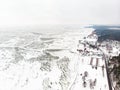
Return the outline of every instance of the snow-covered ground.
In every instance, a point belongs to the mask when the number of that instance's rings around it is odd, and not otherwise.
[[[89,38],[88,35],[90,35],[94,30],[90,28],[82,28],[79,30],[71,31],[58,34],[52,34],[48,35],[32,33],[27,33],[23,35],[19,36],[15,36],[9,40],[5,41],[0,44],[0,90],[109,90],[109,88],[106,71],[105,66],[105,61],[103,57],[103,52],[102,52],[98,49],[90,47],[89,43],[91,42],[95,43],[97,40],[97,38]]]

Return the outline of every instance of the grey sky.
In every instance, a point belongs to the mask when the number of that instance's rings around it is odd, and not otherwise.
[[[45,24],[120,24],[120,0],[0,0],[0,27],[13,26],[27,26]]]

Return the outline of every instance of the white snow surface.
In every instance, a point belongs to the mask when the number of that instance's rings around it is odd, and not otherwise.
[[[101,56],[95,55],[98,53],[102,53],[98,50],[89,48],[85,41],[87,40],[91,40],[91,39],[87,39],[85,40],[84,37],[86,37],[91,34],[94,30],[90,28],[83,28],[77,31],[75,30],[76,31],[65,32],[61,34],[48,35],[48,37],[45,36],[47,35],[31,34],[26,34],[21,37],[19,36],[12,38],[8,41],[2,42],[0,45],[0,90],[109,90],[107,76],[105,67],[103,70],[102,69],[103,64],[105,66],[105,61]],[[89,75],[85,77],[86,87],[82,86],[84,81],[83,78],[86,70],[88,74]],[[90,89],[90,82],[94,82],[96,78],[96,85],[92,85]],[[87,54],[84,50],[84,48],[85,48],[93,54]],[[76,49],[83,49],[83,51],[79,53]],[[97,62],[97,58],[98,60],[97,69],[95,69],[96,64]],[[90,65],[91,59],[93,57],[93,61]],[[95,42],[98,40],[93,39],[92,41]],[[80,39],[83,43],[78,43]],[[83,42],[86,46],[84,47]]]

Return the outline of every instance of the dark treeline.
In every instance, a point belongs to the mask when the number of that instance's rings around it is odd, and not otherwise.
[[[108,40],[113,40],[120,41],[120,26],[111,26],[97,25],[93,25],[95,26],[91,26],[91,28],[94,28],[96,33],[98,36],[98,41],[101,42]],[[116,28],[118,29],[115,29]]]
[[[113,77],[113,82],[114,80],[117,84],[116,83],[116,88],[119,88],[120,88],[120,53],[119,56],[115,56],[111,58],[113,59],[110,59],[108,64],[109,68],[109,73],[111,77],[112,79]],[[118,89],[116,89],[116,90],[117,90]]]

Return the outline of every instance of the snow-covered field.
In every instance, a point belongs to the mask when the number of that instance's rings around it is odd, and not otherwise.
[[[105,61],[103,57],[103,51],[102,53],[99,49],[93,48],[92,49],[89,45],[90,42],[94,43],[98,40],[97,39],[96,37],[91,38],[87,37],[94,31],[92,28],[82,28],[79,30],[71,31],[58,34],[51,34],[29,33],[25,33],[22,35],[15,36],[10,39],[5,40],[0,43],[0,90],[109,90],[109,88],[106,71],[105,66]]]

